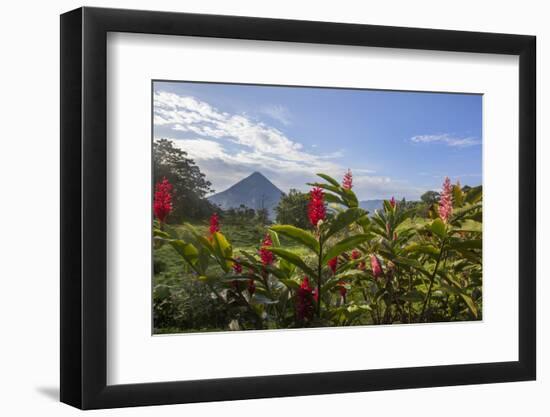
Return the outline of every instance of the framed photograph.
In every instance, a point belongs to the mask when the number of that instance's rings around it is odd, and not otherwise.
[[[87,409],[533,380],[536,376],[535,253],[536,242],[535,37],[529,36],[227,16],[90,8],[81,8],[61,15],[61,402]]]

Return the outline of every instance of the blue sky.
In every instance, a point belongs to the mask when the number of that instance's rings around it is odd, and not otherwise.
[[[293,188],[308,190],[306,183],[314,180],[316,172],[324,172],[339,179],[349,167],[354,176],[354,190],[361,200],[397,197],[417,200],[425,190],[439,190],[445,176],[472,186],[481,184],[482,160],[482,95],[314,88],[281,87],[156,81],[154,85],[154,139],[170,138],[191,156],[212,183],[216,192],[222,191],[254,171],[260,171],[283,191]]]

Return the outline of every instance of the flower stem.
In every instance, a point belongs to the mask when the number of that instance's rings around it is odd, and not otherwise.
[[[321,316],[321,282],[322,266],[323,248],[323,244],[321,235],[319,235],[319,247],[320,247],[318,259],[317,284],[317,315],[319,319]]]
[[[440,252],[437,259],[433,272],[430,278],[430,282],[429,286],[428,291],[425,298],[419,320],[419,322],[423,322],[425,317],[426,308],[430,300],[434,282],[438,267],[441,261],[445,244],[445,240],[443,240],[440,247]]]

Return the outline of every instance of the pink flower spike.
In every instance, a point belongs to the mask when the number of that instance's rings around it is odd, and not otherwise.
[[[394,197],[395,196],[392,196],[389,202],[392,208],[395,208],[396,206],[396,201]]]
[[[447,223],[452,214],[453,210],[452,193],[453,188],[449,177],[446,177],[443,184],[443,187],[439,203],[439,215],[443,222]]]
[[[371,265],[372,273],[375,279],[382,275],[383,271],[379,260],[376,255],[375,256],[374,254],[370,256]]]
[[[349,190],[351,190],[353,186],[353,178],[352,173],[350,169],[348,169],[343,178],[342,184],[342,188]]]

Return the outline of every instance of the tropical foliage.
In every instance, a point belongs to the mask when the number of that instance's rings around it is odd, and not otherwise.
[[[328,175],[318,174],[319,182],[309,184],[311,189],[304,206],[297,193],[292,196],[296,206],[301,207],[303,221],[278,223],[268,226],[256,248],[236,249],[224,232],[224,226],[216,212],[212,215],[207,229],[200,229],[186,222],[180,229],[165,223],[172,209],[170,182],[164,177],[156,186],[154,209],[154,243],[157,250],[168,247],[182,259],[181,268],[192,280],[192,292],[205,294],[212,322],[187,323],[177,331],[264,329],[434,322],[446,321],[479,320],[482,316],[482,187],[465,189],[446,178],[440,194],[430,196],[428,208],[422,216],[417,209],[394,199],[386,200],[383,209],[370,214],[361,208],[354,192],[352,174],[348,170],[341,183]],[[161,320],[161,315],[177,315],[182,307],[172,302],[174,291],[156,286],[155,291],[155,320]]]

